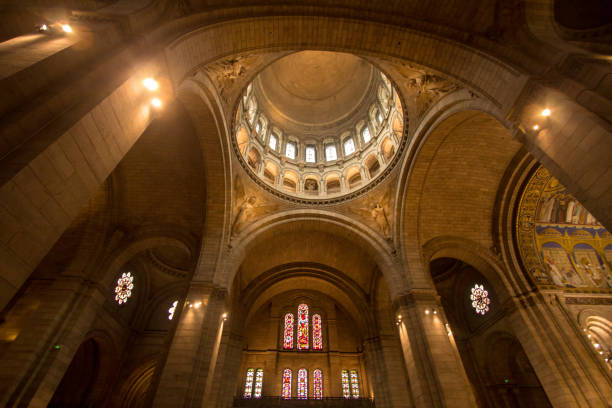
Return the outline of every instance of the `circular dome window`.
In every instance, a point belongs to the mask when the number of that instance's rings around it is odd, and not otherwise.
[[[289,200],[306,203],[331,203],[354,197],[376,185],[388,174],[397,161],[406,143],[404,135],[405,119],[399,95],[387,77],[370,63],[356,56],[349,54],[319,51],[303,51],[281,58],[262,71],[245,89],[238,104],[235,118],[233,144],[240,161],[251,177],[268,191]]]

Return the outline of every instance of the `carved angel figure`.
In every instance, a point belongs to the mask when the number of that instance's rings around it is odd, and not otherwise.
[[[391,233],[391,220],[387,208],[390,201],[392,190],[387,188],[387,191],[376,199],[367,203],[367,207],[354,208],[350,209],[355,213],[358,214],[370,221],[386,239],[390,239]]]
[[[235,206],[235,214],[231,229],[232,236],[237,235],[240,230],[252,220],[268,212],[272,212],[278,208],[278,206],[265,203],[266,202],[258,204],[258,197],[252,194],[247,194],[240,178],[236,175],[235,184],[236,203],[240,203]]]

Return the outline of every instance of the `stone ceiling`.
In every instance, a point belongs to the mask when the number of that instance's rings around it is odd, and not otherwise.
[[[321,51],[303,51],[281,58],[262,71],[254,82],[255,86],[254,90],[261,110],[270,118],[272,123],[280,127],[290,134],[301,135],[305,133],[309,136],[319,138],[339,133],[347,123],[357,118],[365,117],[367,109],[376,96],[374,86],[374,68],[370,63],[352,54]]]

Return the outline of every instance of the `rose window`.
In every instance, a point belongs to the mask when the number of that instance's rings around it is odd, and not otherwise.
[[[130,272],[126,272],[128,273],[123,273],[121,277],[117,280],[117,284],[115,290],[115,299],[120,305],[126,303],[129,298],[131,297],[132,291],[134,287],[133,281],[133,277]]]
[[[484,289],[483,285],[476,284],[471,290],[471,294],[470,298],[472,301],[472,305],[476,312],[477,313],[483,315],[489,311],[490,300],[488,296],[488,292]]]

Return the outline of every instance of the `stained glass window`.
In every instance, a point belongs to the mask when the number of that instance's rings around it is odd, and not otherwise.
[[[244,398],[251,398],[252,394],[253,385],[254,373],[254,369],[252,368],[247,369],[245,384],[244,394]]]
[[[173,319],[178,302],[178,300],[177,300],[173,302],[171,307],[168,310],[168,319],[171,320]]]
[[[320,315],[316,314],[312,316],[313,334],[313,339],[312,341],[314,350],[322,350],[323,346],[322,341],[322,328],[321,319]]]
[[[305,304],[300,304],[298,307],[297,335],[297,346],[298,350],[305,350],[309,348],[308,329],[308,306]]]
[[[285,369],[283,373],[282,384],[282,398],[285,399],[290,399],[291,397],[291,391],[292,373],[290,369]]]
[[[371,135],[368,127],[366,125],[362,131],[362,136],[364,143],[368,143],[371,139]]]
[[[313,393],[314,399],[322,399],[323,394],[322,373],[320,369],[315,369],[313,373]]]
[[[490,300],[488,297],[488,292],[484,289],[483,285],[476,284],[471,290],[471,294],[470,298],[472,301],[472,305],[475,310],[477,314],[483,315],[489,311]]]
[[[346,399],[350,398],[350,391],[349,378],[348,371],[346,370],[342,370],[341,373],[342,387],[343,395]]]
[[[284,331],[284,349],[293,349],[293,336],[294,318],[293,314],[285,314]]]
[[[352,397],[356,399],[359,398],[359,383],[358,374],[356,370],[350,370],[350,379],[351,391]]]
[[[298,375],[297,394],[298,399],[307,399],[308,397],[308,390],[307,369],[303,368],[298,371]]]
[[[256,372],[255,379],[255,383],[254,398],[260,398],[262,393],[263,379],[263,369],[259,368]]]
[[[115,299],[120,305],[127,302],[132,293],[132,289],[134,288],[133,277],[130,272],[126,272],[128,273],[123,273],[121,277],[117,281],[115,291],[116,294]]]

